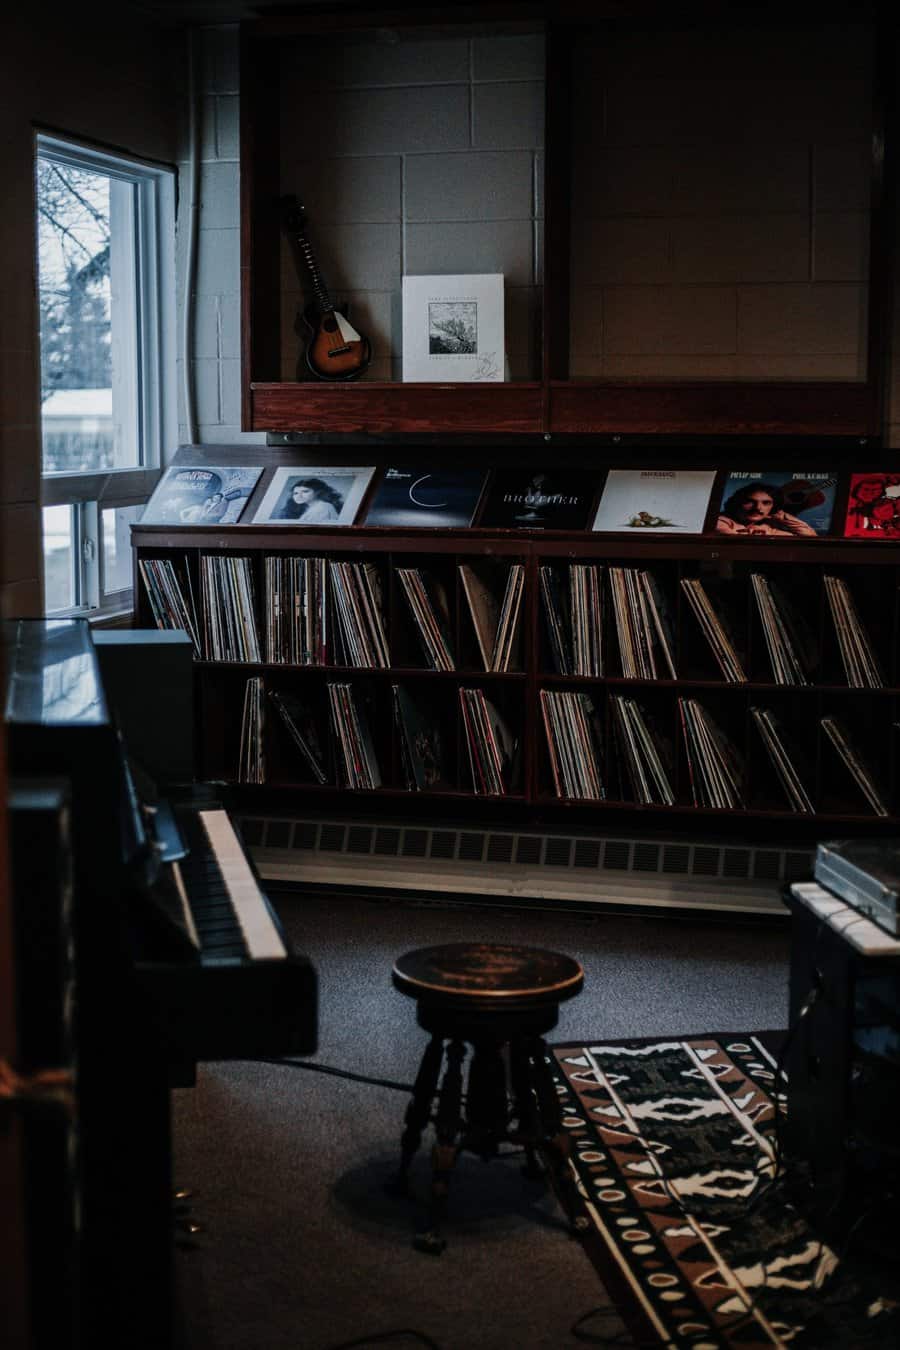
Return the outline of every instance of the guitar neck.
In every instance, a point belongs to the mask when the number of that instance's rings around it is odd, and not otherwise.
[[[311,244],[305,234],[296,235],[299,251],[309,271],[317,304],[323,313],[329,313],[334,311],[334,306],[314,255]]]

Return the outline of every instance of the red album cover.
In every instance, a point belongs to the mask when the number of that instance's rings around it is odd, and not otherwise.
[[[844,537],[865,538],[875,540],[900,539],[900,473],[876,472],[864,472],[851,475]]]

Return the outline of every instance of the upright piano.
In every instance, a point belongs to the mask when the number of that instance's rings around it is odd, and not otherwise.
[[[316,1048],[317,995],[315,973],[308,959],[292,950],[215,789],[187,782],[160,785],[129,759],[126,737],[108,700],[95,647],[85,620],[14,620],[3,625],[8,751],[14,789],[36,782],[67,782],[71,819],[72,877],[69,986],[56,1001],[69,1023],[60,1042],[74,1045],[75,1118],[69,1141],[73,1271],[71,1306],[53,1308],[50,1290],[37,1299],[43,1340],[56,1347],[110,1344],[161,1350],[177,1344],[173,1278],[173,1190],[169,1089],[190,1083],[198,1061],[308,1054]],[[28,877],[29,826],[12,812],[13,909],[37,904],[28,882],[15,886],[15,876]],[[178,692],[155,688],[150,669],[142,689],[150,719],[154,701]],[[20,983],[28,989],[29,956],[35,945],[33,924],[26,950],[18,952]]]

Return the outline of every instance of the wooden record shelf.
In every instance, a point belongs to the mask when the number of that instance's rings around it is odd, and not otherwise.
[[[198,774],[207,779],[230,782],[250,801],[285,808],[339,800],[351,813],[378,797],[419,815],[482,812],[520,824],[565,820],[594,829],[637,817],[669,832],[701,820],[711,832],[778,826],[786,837],[809,840],[822,832],[896,833],[900,820],[900,546],[838,539],[751,542],[722,536],[636,540],[631,536],[475,529],[401,532],[373,528],[136,526],[132,534],[135,560],[167,558],[188,569],[199,606],[199,558],[206,553],[250,558],[260,639],[264,633],[263,557],[297,555],[374,562],[382,571],[388,639],[395,664],[385,669],[197,660],[196,673]],[[607,577],[603,579],[604,676],[561,676],[552,668],[538,585],[539,566],[565,568],[570,561],[643,568],[651,572],[669,599],[677,679],[635,680],[620,673]],[[276,718],[269,718],[266,735],[268,770],[264,785],[236,783],[242,700],[247,678],[260,675],[266,686],[321,701],[321,726],[328,725],[324,685],[335,678],[367,692],[384,785],[365,792],[309,782]],[[579,690],[591,695],[602,731],[599,761],[608,796],[600,801],[561,799],[554,790],[539,695],[542,688]],[[520,668],[499,673],[480,670],[477,646],[457,573],[458,561],[502,567],[516,561],[525,567]],[[678,716],[680,694],[695,698],[715,717],[738,748],[744,767],[744,810],[695,806]],[[610,698],[625,691],[642,705],[670,748],[675,805],[644,805],[630,798],[625,775],[617,773]],[[456,690],[481,686],[512,727],[521,747],[521,780],[506,796],[474,793],[461,727]],[[761,570],[804,611],[815,642],[816,662],[809,686],[775,683],[748,577]],[[405,788],[393,718],[393,683],[412,689],[441,718],[448,759],[446,790],[414,792]],[[405,599],[392,571],[399,563],[441,576],[450,595],[451,640],[460,668],[444,673],[428,668]],[[845,578],[884,672],[884,688],[870,689],[847,686],[822,582],[826,571]],[[748,677],[747,683],[729,683],[721,675],[677,583],[681,577],[701,577],[711,594],[727,595]],[[749,709],[767,707],[804,750],[815,813],[792,812],[754,733]],[[889,814],[876,816],[832,749],[818,719],[827,713],[839,718],[878,784]],[[136,568],[137,624],[153,625],[150,607]]]

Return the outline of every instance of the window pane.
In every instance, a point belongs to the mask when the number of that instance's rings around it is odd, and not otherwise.
[[[73,607],[77,602],[74,508],[67,505],[43,507],[44,575],[44,598],[45,614]]]
[[[108,595],[130,588],[132,580],[132,564],[130,542],[130,524],[140,519],[144,505],[122,508],[107,508],[102,511],[102,530],[104,561],[103,574],[103,594]]]
[[[43,466],[45,472],[76,472],[131,467],[141,462],[137,414],[137,357],[134,183],[90,168],[77,167],[48,155],[37,157],[37,180]]]

